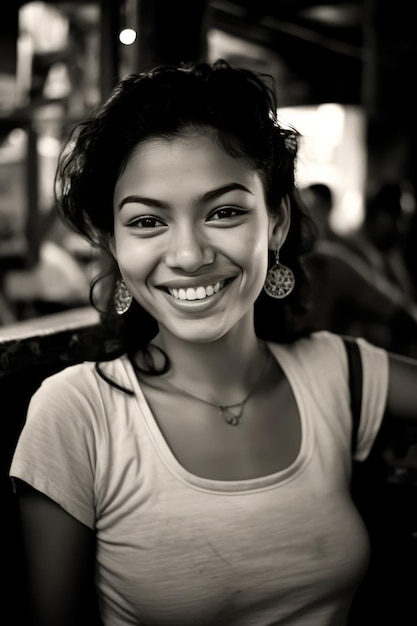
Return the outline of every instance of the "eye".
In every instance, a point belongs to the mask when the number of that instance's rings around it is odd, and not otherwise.
[[[209,215],[208,221],[230,220],[241,216],[245,214],[245,211],[234,206],[225,206],[215,210],[214,212]]]
[[[150,230],[166,226],[162,221],[155,217],[151,216],[143,216],[130,221],[128,226],[136,228],[142,230]]]

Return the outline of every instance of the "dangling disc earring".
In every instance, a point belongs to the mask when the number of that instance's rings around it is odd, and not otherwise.
[[[271,298],[282,299],[288,296],[294,288],[295,282],[295,278],[291,269],[279,262],[279,250],[276,250],[275,255],[275,264],[270,269],[267,274],[264,286],[264,290]]]
[[[122,315],[127,312],[132,302],[133,298],[128,289],[123,279],[119,278],[116,283],[114,297],[114,301],[115,309],[118,315]]]

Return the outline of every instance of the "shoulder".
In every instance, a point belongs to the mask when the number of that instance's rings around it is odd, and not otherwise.
[[[268,345],[272,351],[277,353],[283,351],[287,353],[303,357],[313,356],[316,360],[322,356],[334,356],[345,358],[345,349],[342,335],[325,330],[320,330],[298,339],[291,343],[285,344],[280,344],[268,341]],[[359,346],[361,354],[366,360],[388,360],[388,353],[385,349],[375,345],[361,337],[351,337],[356,340]]]
[[[62,370],[47,377],[43,381],[41,387],[55,390],[59,388],[70,387],[74,387],[80,389],[90,388],[98,385],[104,380],[99,371],[107,372],[107,376],[122,376],[122,373],[125,368],[125,357],[119,357],[108,361],[100,362],[86,361],[65,367]]]
[[[280,343],[268,342],[268,345],[272,352],[278,356],[280,354],[286,354],[291,356],[296,359],[312,359],[317,360],[323,357],[327,357],[333,354],[339,356],[343,354],[344,349],[341,336],[326,330],[320,330],[298,339],[293,342],[286,344]]]
[[[303,394],[310,394],[315,397],[319,395],[322,400],[330,395],[338,395],[341,389],[346,386],[345,382],[347,377],[347,359],[341,336],[327,331],[318,331],[288,344],[282,344],[268,343],[269,347],[290,383]]]
[[[342,336],[329,331],[324,330],[315,332],[290,344],[282,344],[268,343],[271,350],[281,364],[302,376],[304,380],[321,381],[325,380],[328,385],[332,381],[340,382],[347,379],[348,371],[347,355]],[[370,343],[362,338],[356,338],[360,351],[363,369],[364,385],[373,382],[375,386],[381,385],[384,389],[387,383],[388,367],[388,354],[386,350]]]
[[[89,382],[95,377],[94,372],[95,366],[94,362],[85,361],[85,362],[67,366],[61,370],[45,378],[41,385],[45,387],[54,387],[63,385],[76,384],[78,381]]]
[[[70,405],[75,413],[78,407],[84,409],[89,406],[110,402],[115,389],[112,385],[112,381],[125,386],[130,385],[126,370],[127,366],[125,357],[119,357],[110,361],[99,363],[87,361],[77,364],[68,366],[56,373],[49,376],[43,380],[40,386],[34,393],[31,399],[30,406],[32,411],[48,403],[52,407],[58,408]]]

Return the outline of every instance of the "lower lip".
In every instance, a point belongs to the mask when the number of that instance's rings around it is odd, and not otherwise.
[[[178,299],[171,295],[166,293],[170,303],[178,309],[182,311],[193,312],[205,311],[213,306],[221,299],[223,294],[228,287],[228,284],[219,291],[214,294],[203,299],[189,300],[184,300]]]

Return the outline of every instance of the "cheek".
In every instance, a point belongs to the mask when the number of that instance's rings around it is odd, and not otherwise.
[[[268,268],[268,233],[266,228],[259,232],[252,232],[251,238],[246,241],[246,245],[241,250],[242,267],[245,268],[245,272],[250,284],[258,286],[264,282]]]
[[[252,233],[252,239],[251,244],[252,254],[257,260],[259,264],[262,260],[267,263],[268,262],[268,258],[269,238],[270,240],[268,224],[263,224],[262,227]]]
[[[149,273],[154,264],[154,254],[152,254],[152,248],[148,249],[148,247],[142,246],[133,240],[128,240],[118,241],[116,237],[115,248],[115,257],[121,271],[126,277],[138,278],[142,278]]]

